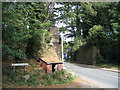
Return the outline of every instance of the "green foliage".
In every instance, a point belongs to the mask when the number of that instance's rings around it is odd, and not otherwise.
[[[60,70],[62,71],[56,72],[53,74],[47,74],[44,76],[43,77],[44,80],[42,81],[42,85],[46,85],[44,86],[48,85],[61,84],[67,83],[71,83],[73,79],[75,79],[76,76],[72,76],[71,74],[64,70]]]
[[[78,36],[80,37],[75,38],[73,44],[73,53],[77,50],[83,45],[85,44],[85,42],[82,36]]]
[[[120,66],[115,64],[107,63],[106,63],[102,64],[104,63],[100,63],[95,65],[102,68],[113,68],[117,70],[117,69],[120,70]]]
[[[102,63],[106,63],[105,62],[102,56],[100,55],[102,54],[98,54],[96,58],[96,64]]]
[[[35,73],[34,75],[33,73],[33,77],[37,77],[41,75],[39,73]]]
[[[46,7],[47,3],[41,2],[27,2],[5,3],[4,1],[2,9],[2,14],[4,17],[2,18],[3,22],[2,21],[3,31],[2,29],[3,34],[2,36],[3,42],[3,55],[9,56],[7,57],[10,59],[23,59],[27,57],[25,56],[34,57],[38,57],[40,51],[41,53],[42,51],[42,47],[46,45],[46,43],[49,43],[50,39],[48,36],[49,36],[48,27],[52,24],[46,20],[46,18],[48,15],[48,13]]]
[[[63,47],[64,45],[64,52],[66,52],[67,54],[68,48],[70,48],[70,45],[68,43],[64,43]]]
[[[3,84],[10,84],[8,83],[12,84],[11,83],[18,86],[26,86],[24,85],[33,86],[39,85],[39,83],[35,77],[37,76],[31,75],[30,76],[29,80],[25,80],[25,79],[21,77],[26,74],[22,71],[20,73],[19,69],[18,71],[13,71],[13,69],[12,68],[6,69],[8,68],[5,69],[4,67],[3,72]],[[28,73],[27,72],[27,74],[28,74]],[[6,77],[8,78],[5,78]]]
[[[99,48],[100,52],[100,54],[98,62],[102,62],[105,63],[107,62],[116,64],[114,63],[116,63],[120,64],[119,58],[120,58],[119,54],[120,38],[120,11],[119,13],[120,7],[120,2],[81,2],[79,3],[74,2],[70,3],[59,3],[59,4],[64,5],[58,9],[61,13],[62,11],[61,16],[58,17],[58,21],[60,19],[62,19],[65,24],[67,25],[64,30],[64,28],[63,27],[63,32],[67,31],[72,32],[67,36],[72,37],[74,37],[73,49],[74,53],[78,48],[82,46],[82,42],[84,46],[85,43],[87,47],[88,46],[96,46]],[[102,60],[101,58],[102,56]]]
[[[93,45],[98,46],[98,47],[104,44],[104,40],[106,39],[107,35],[107,33],[106,33],[104,28],[103,27],[99,25],[96,25],[94,26],[89,30],[87,39],[88,43],[92,44]]]
[[[16,50],[14,50],[11,48],[10,47],[12,46],[6,45],[3,44],[2,48],[3,50],[3,55],[8,55],[8,58],[11,60],[15,58],[24,59],[26,56],[24,51],[20,49]]]
[[[67,83],[71,83],[73,79],[74,80],[76,77],[77,76],[74,76],[70,73],[66,72],[68,71],[62,70],[58,72],[56,72],[53,74],[47,74],[43,73],[42,69],[40,72],[39,70],[36,72],[32,74],[32,73],[25,71],[24,73],[24,71],[20,69],[15,69],[18,71],[13,71],[13,69],[11,68],[6,67],[8,68],[3,68],[3,79],[2,77],[3,81],[3,87],[5,87],[5,85],[9,85],[20,86],[33,86],[42,85],[44,86],[49,85],[62,84]],[[25,76],[23,75],[30,75],[30,78],[27,80],[26,80],[21,76]]]
[[[118,35],[117,37],[114,33],[109,35],[108,32],[105,31],[105,27],[104,29],[103,27],[99,25],[100,26],[94,26],[94,27],[90,29],[88,33],[89,33],[89,36],[87,38],[87,44],[94,46],[96,46],[100,49],[100,53],[97,57],[96,61],[98,62],[96,63],[105,63],[109,62],[114,63],[118,63],[118,57],[119,59],[118,50]],[[117,59],[114,61],[112,60]],[[114,50],[112,49],[113,47],[114,49]]]
[[[90,29],[88,33],[90,37],[95,35],[98,34],[98,35],[104,33],[104,28],[103,27],[99,25],[94,25],[96,26],[92,26],[94,27]]]

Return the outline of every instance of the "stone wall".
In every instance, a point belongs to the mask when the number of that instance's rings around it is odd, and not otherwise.
[[[99,54],[99,50],[95,47],[81,47],[80,49],[75,52],[75,56],[74,56],[77,63],[83,64],[87,64],[92,65],[96,63],[96,57],[98,52]]]
[[[60,36],[58,30],[59,29],[55,26],[51,26],[49,29],[49,31],[51,35],[52,40],[50,41],[53,43],[59,43],[59,40]]]
[[[49,29],[50,35],[52,39],[51,42],[51,46],[52,44],[51,49],[48,49],[47,52],[49,53],[43,53],[46,54],[42,56],[44,56],[44,59],[40,60],[40,64],[42,67],[46,72],[46,73],[50,73],[50,74],[54,72],[56,69],[56,71],[60,71],[63,67],[63,63],[61,63],[60,59],[61,61],[61,44],[59,43],[60,37],[58,29],[56,26],[51,26]],[[56,62],[56,60],[58,60],[59,58],[59,61]],[[52,59],[52,63],[51,61]]]
[[[54,49],[55,49],[58,56],[61,61],[61,50],[60,37],[58,29],[56,26],[52,26],[49,28],[49,32],[51,33],[51,39],[52,37],[51,41],[51,45],[53,45]]]

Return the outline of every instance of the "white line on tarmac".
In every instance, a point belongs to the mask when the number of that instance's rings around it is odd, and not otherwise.
[[[99,74],[111,77],[119,79],[118,78],[118,76],[114,76],[103,74],[99,73]]]

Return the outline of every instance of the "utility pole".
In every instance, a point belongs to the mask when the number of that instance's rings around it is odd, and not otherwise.
[[[61,45],[62,57],[61,56],[62,60],[62,62],[64,61],[63,58],[64,57],[63,53],[64,55],[63,50],[63,39],[64,35],[65,34],[61,33]]]

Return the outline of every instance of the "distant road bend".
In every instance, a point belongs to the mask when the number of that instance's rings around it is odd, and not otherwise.
[[[66,62],[64,62],[64,65],[66,68],[67,69],[81,77],[86,80],[87,80],[101,88],[118,88],[118,73],[117,72],[113,72],[99,69],[93,68],[85,67],[78,65]]]

